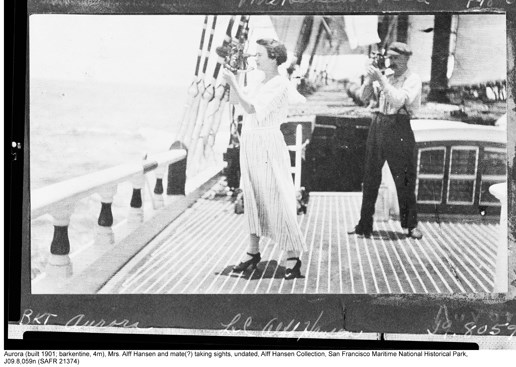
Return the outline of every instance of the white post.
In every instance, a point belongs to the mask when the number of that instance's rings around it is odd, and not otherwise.
[[[296,128],[296,134],[295,157],[295,172],[294,181],[295,189],[298,190],[301,188],[301,177],[302,155],[302,151],[303,147],[302,140],[302,124],[298,124]]]
[[[506,293],[508,290],[508,239],[507,241],[508,235],[507,204],[507,182],[501,183],[490,186],[489,190],[491,194],[497,198],[501,203],[500,227],[499,232],[499,238],[497,252],[494,291],[496,293]]]
[[[112,227],[113,223],[112,208],[113,198],[117,191],[117,185],[104,187],[99,190],[99,194],[101,197],[101,210],[95,232],[95,245],[110,245],[115,243],[114,233]]]

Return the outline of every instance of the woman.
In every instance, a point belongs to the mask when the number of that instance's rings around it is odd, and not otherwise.
[[[306,245],[297,221],[295,191],[290,170],[290,159],[287,147],[280,129],[280,124],[286,121],[290,86],[289,80],[279,75],[278,66],[287,61],[286,47],[273,39],[262,39],[257,41],[256,64],[258,69],[264,72],[266,78],[252,91],[246,93],[241,89],[233,73],[223,70],[223,77],[229,85],[232,103],[239,103],[247,114],[243,124],[240,145],[241,182],[250,234],[250,242],[245,260],[232,269],[237,272],[244,271],[250,266],[254,269],[261,259],[259,248],[260,237],[268,237],[277,243],[287,254],[287,267],[284,279],[293,279],[301,276],[301,266],[300,253],[306,250]]]

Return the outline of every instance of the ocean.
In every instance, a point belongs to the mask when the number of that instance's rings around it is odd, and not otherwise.
[[[30,183],[31,191],[65,180],[121,164],[136,162],[149,153],[166,151],[172,143],[179,125],[187,95],[187,87],[166,85],[126,84],[102,82],[32,79],[30,85]],[[70,221],[69,234],[72,253],[93,240],[94,230],[100,209],[100,199],[98,194],[77,202]],[[45,215],[31,220],[31,266],[33,278],[44,270],[50,250],[53,233],[52,216]],[[119,185],[113,204],[114,225],[126,219],[132,188],[128,183]],[[148,197],[146,190],[143,197]]]

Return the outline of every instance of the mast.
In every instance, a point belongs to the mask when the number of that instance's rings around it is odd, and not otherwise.
[[[398,42],[400,42],[407,43],[408,37],[408,32],[409,16],[406,14],[400,14],[399,16],[398,14],[397,25],[397,36],[396,38]]]
[[[428,101],[443,103],[448,103],[449,100],[446,94],[448,87],[448,76],[447,78],[450,38],[451,34],[452,16],[451,14],[437,14],[434,19],[434,32],[432,54],[431,76],[430,85],[430,92],[428,96]]]
[[[312,31],[313,26],[314,18],[313,16],[305,16],[296,45],[294,54],[296,58],[296,64],[301,65],[302,58],[305,51],[308,45]]]
[[[396,35],[398,20],[398,16],[394,16],[391,18],[392,17],[387,17],[386,26],[386,32],[382,38],[381,36],[382,44],[382,49],[387,49],[388,45],[392,42],[396,40]]]
[[[324,27],[322,22],[320,22],[318,30],[312,51],[310,57],[307,70],[305,76],[306,79],[309,76],[312,65],[318,46]]]
[[[325,19],[324,16],[319,24],[318,32],[317,34],[309,61],[308,67],[305,76],[306,79],[309,76],[312,65],[313,67],[314,58],[318,49],[321,38],[324,30],[326,33],[327,38],[331,41],[332,35],[331,36],[331,31]],[[315,67],[314,69],[314,73],[316,71]]]

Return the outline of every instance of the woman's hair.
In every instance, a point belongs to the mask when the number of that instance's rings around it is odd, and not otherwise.
[[[257,44],[266,47],[268,57],[276,60],[277,65],[281,65],[283,63],[287,60],[287,51],[285,46],[278,41],[271,39],[260,39],[256,41]]]

